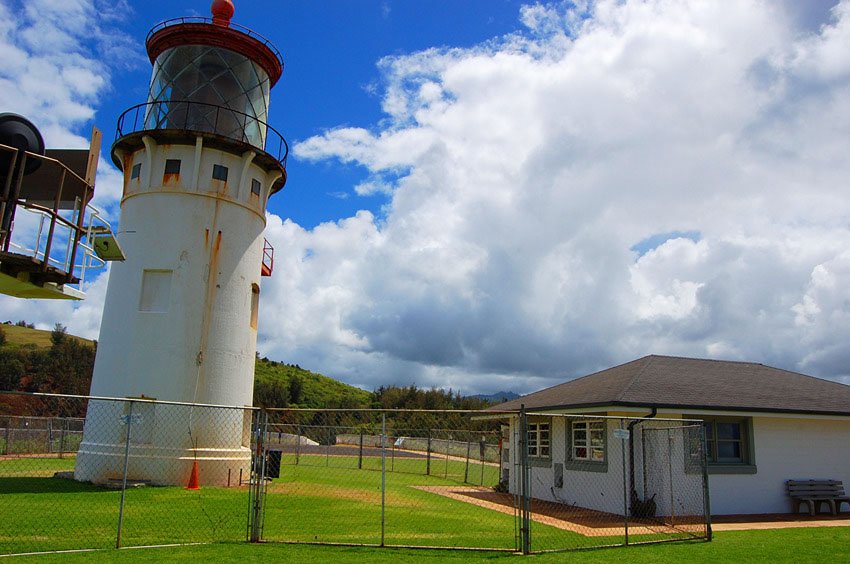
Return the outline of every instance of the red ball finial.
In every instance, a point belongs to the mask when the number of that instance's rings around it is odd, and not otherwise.
[[[228,26],[235,11],[234,5],[231,0],[213,0],[211,7],[211,11],[213,18],[213,23],[217,25]]]

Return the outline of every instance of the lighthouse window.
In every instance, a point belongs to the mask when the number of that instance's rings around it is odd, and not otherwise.
[[[141,163],[134,164],[131,170],[131,179],[136,179],[140,177],[141,167]]]
[[[228,175],[228,168],[224,166],[220,165],[213,165],[212,178],[218,180],[227,181]]]
[[[261,191],[261,182],[256,179],[252,179],[251,188],[252,195],[253,194],[259,196]]]
[[[181,159],[167,159],[165,165],[164,174],[179,174],[181,166]]]

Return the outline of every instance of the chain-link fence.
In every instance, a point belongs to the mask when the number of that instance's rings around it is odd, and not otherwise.
[[[0,415],[0,489],[2,500],[3,527],[0,531],[0,554],[46,551],[245,539],[250,474],[251,456],[251,426],[255,411],[250,409],[180,404],[138,399],[115,400],[36,394],[0,394],[0,412],[15,415]],[[192,485],[195,469],[198,479]]]
[[[468,547],[516,550],[514,505],[495,511],[483,510],[475,495],[492,491],[499,483],[501,420],[482,417],[481,412],[439,411],[321,410],[269,410],[266,476],[272,479],[266,490],[264,538],[268,540],[395,546]]]
[[[700,422],[677,419],[580,416],[547,413],[398,410],[257,409],[162,402],[145,398],[119,399],[0,393],[0,488],[4,526],[0,534],[0,554],[196,542],[254,540],[355,545],[437,547],[537,552],[664,541],[710,538],[704,432]]]
[[[513,427],[513,444],[522,445],[522,437],[526,436],[526,449],[511,457],[504,467],[516,475],[509,488],[519,492],[522,501],[521,528],[529,530],[527,551],[549,551],[667,541],[711,538],[703,432],[701,422],[675,419],[601,417],[530,413],[517,419]]]
[[[266,437],[267,457],[263,539],[269,540],[386,546],[451,547],[537,552],[676,540],[710,538],[703,434],[700,422],[664,419],[597,417],[543,414],[443,411],[297,410],[269,410]]]

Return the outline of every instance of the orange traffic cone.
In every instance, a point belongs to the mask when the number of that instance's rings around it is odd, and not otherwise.
[[[193,465],[190,477],[186,489],[189,490],[199,490],[200,488],[198,473],[198,464],[197,460],[193,461]]]

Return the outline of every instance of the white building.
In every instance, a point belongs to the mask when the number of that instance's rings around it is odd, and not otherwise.
[[[127,259],[111,269],[91,390],[93,396],[126,397],[233,406],[251,406],[252,400],[261,274],[271,274],[269,247],[264,242],[266,200],[285,185],[287,144],[267,122],[270,89],[281,76],[283,65],[280,55],[267,41],[246,29],[229,25],[234,8],[228,0],[213,1],[213,18],[182,18],[157,25],[145,41],[153,70],[147,102],[126,110],[119,121],[111,158],[124,174],[119,240]],[[250,467],[250,419],[240,412],[148,404],[135,406],[128,477],[163,484],[186,484],[194,460],[199,462],[201,484],[222,483]],[[76,479],[99,482],[122,474],[125,431],[112,403],[91,401],[75,470]]]
[[[850,482],[850,386],[753,363],[692,359],[652,355],[494,406],[492,410],[524,409],[535,414],[529,417],[528,432],[529,463],[536,478],[531,483],[532,497],[620,514],[624,514],[623,496],[611,496],[629,482],[628,468],[635,468],[631,482],[641,501],[664,489],[665,473],[679,481],[676,496],[699,496],[699,468],[689,463],[688,438],[696,427],[685,419],[704,421],[711,514],[789,513],[793,508],[784,483],[790,479],[835,479]],[[665,448],[669,471],[643,474],[641,457],[646,453],[646,439],[661,437],[662,430],[680,430]],[[512,492],[518,491],[518,416],[511,417],[510,445],[502,466]],[[653,417],[632,427],[630,440],[637,441],[634,460],[630,465],[620,418]],[[656,499],[659,513],[668,515],[672,507],[688,505],[689,499],[666,500],[663,494]]]

